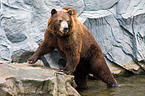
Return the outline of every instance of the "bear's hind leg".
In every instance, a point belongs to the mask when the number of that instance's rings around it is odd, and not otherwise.
[[[87,84],[87,78],[89,73],[85,67],[83,66],[80,68],[77,67],[76,71],[74,73],[74,78],[75,82],[77,85],[78,89],[86,89],[88,87]]]
[[[104,58],[103,54],[99,55],[95,56],[96,55],[92,56],[90,64],[91,70],[90,70],[93,75],[99,77],[102,81],[106,83],[108,87],[114,87],[118,85],[117,82],[111,73],[108,67]]]
[[[87,84],[87,74],[86,76],[82,75],[75,75],[74,79],[76,84],[78,85],[76,86],[80,89],[86,89],[88,87]]]

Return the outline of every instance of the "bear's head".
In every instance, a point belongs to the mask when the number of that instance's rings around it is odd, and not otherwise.
[[[71,9],[62,9],[58,11],[56,9],[52,9],[51,11],[51,15],[49,23],[49,25],[51,28],[52,30],[53,28],[53,33],[54,33],[60,36],[65,36],[71,33],[72,26],[73,20],[72,21],[73,10]]]

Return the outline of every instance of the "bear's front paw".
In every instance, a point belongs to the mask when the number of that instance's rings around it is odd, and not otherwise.
[[[27,61],[28,64],[34,64],[37,60],[37,58],[29,58]]]
[[[63,72],[68,75],[72,75],[74,73],[68,70],[63,69],[59,69],[60,72]]]

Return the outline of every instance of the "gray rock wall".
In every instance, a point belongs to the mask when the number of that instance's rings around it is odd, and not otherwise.
[[[73,8],[77,11],[78,15],[78,19],[90,30],[94,37],[101,47],[108,64],[117,64],[121,66],[124,64],[132,62],[134,58],[138,61],[142,61],[145,60],[145,4],[145,0],[14,0],[10,1],[6,0],[1,0],[0,11],[1,11],[0,18],[1,18],[0,23],[0,61],[13,61],[22,62],[26,60],[36,49],[43,39],[44,31],[46,27],[47,19],[49,18],[51,9],[54,8],[59,9],[63,7],[68,7],[68,6]],[[59,63],[59,56],[57,52],[44,56],[47,58],[44,63],[49,63],[52,68],[61,67],[54,63]]]

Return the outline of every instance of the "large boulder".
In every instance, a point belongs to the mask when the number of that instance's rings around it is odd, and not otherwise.
[[[53,69],[47,68],[39,64],[37,64],[34,66],[29,65],[24,63],[22,64],[18,64],[15,63],[11,64],[0,64],[0,96],[7,96],[11,95],[12,96],[16,95],[21,96],[29,96],[33,95],[42,96],[80,96],[78,92],[73,88],[73,85],[75,85],[73,81],[73,76],[69,75],[65,75],[65,74]]]

